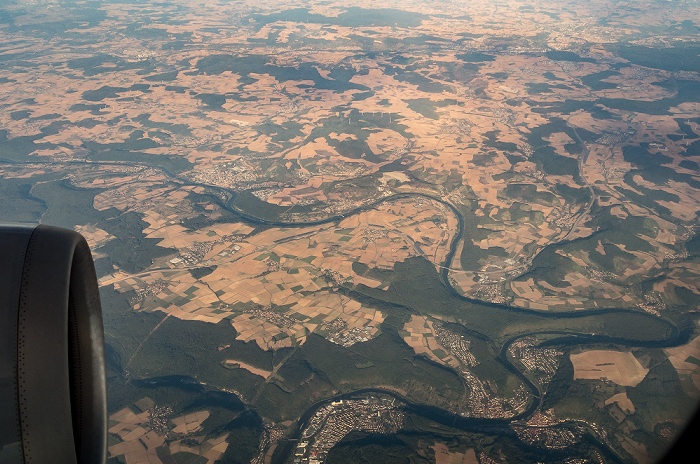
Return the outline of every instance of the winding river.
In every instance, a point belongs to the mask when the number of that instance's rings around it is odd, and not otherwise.
[[[429,405],[413,403],[395,392],[378,388],[357,390],[320,401],[309,407],[297,422],[297,428],[291,438],[298,438],[307,422],[319,408],[332,401],[373,393],[380,393],[394,397],[404,403],[407,410],[444,425],[468,431],[473,431],[482,433],[513,436],[514,432],[509,425],[514,421],[526,419],[537,410],[542,400],[542,392],[528,377],[509,360],[506,354],[511,344],[522,338],[542,334],[559,334],[566,336],[575,337],[575,344],[610,343],[626,346],[644,346],[665,347],[676,346],[687,342],[689,334],[668,320],[657,318],[663,321],[670,329],[670,334],[665,339],[651,342],[608,337],[599,335],[565,332],[537,332],[521,334],[506,341],[501,348],[498,360],[524,383],[531,392],[532,400],[526,410],[509,418],[476,418],[464,417],[452,412]],[[471,299],[461,294],[452,286],[448,277],[450,267],[464,232],[464,218],[458,209],[443,199],[424,193],[399,193],[386,196],[340,214],[315,221],[299,222],[270,221],[259,218],[248,212],[241,210],[235,206],[236,192],[227,188],[199,183],[181,177],[160,166],[152,167],[159,170],[175,184],[201,187],[220,192],[228,201],[215,194],[208,194],[217,204],[247,223],[274,227],[297,228],[322,225],[340,221],[347,217],[373,209],[381,204],[405,198],[419,197],[437,202],[451,211],[457,217],[458,228],[451,241],[439,275],[443,284],[453,295],[461,300],[504,309],[515,312],[535,314],[549,318],[575,318],[615,312],[635,312],[630,310],[614,309],[600,309],[561,313],[540,311]],[[46,164],[120,165],[143,166],[137,163],[122,163],[74,161],[70,162],[41,163]],[[589,435],[588,439],[597,444],[605,453],[615,461],[621,461],[616,453],[605,443]],[[198,381],[179,378],[162,379],[167,383],[173,382],[184,383],[191,387]],[[11,162],[11,164],[26,164],[19,162]],[[547,246],[557,246],[558,242]],[[141,381],[149,383],[149,378]],[[653,317],[644,313],[644,317]]]
[[[509,360],[507,355],[508,349],[514,342],[528,336],[557,334],[570,337],[566,342],[581,344],[607,343],[625,346],[664,347],[676,346],[688,341],[689,331],[682,331],[671,321],[635,311],[615,308],[580,310],[573,312],[547,312],[475,300],[464,296],[453,287],[448,277],[450,267],[464,233],[464,218],[456,207],[442,199],[425,193],[402,193],[390,195],[337,215],[320,220],[305,222],[268,221],[257,217],[234,206],[236,192],[223,188],[229,198],[228,202],[217,202],[223,207],[243,220],[253,224],[277,227],[305,227],[321,225],[340,221],[345,218],[375,208],[381,204],[405,198],[420,197],[437,202],[449,209],[457,218],[458,228],[449,245],[449,250],[441,267],[440,279],[445,287],[455,296],[461,300],[521,313],[528,313],[550,318],[577,318],[595,315],[626,312],[663,321],[671,331],[665,339],[653,341],[626,339],[582,333],[546,331],[521,334],[506,341],[501,348],[498,359],[506,368],[520,379],[531,392],[532,400],[526,410],[508,418],[481,418],[467,417],[433,406],[415,403],[395,392],[378,388],[362,389],[344,393],[318,402],[308,408],[296,423],[296,429],[291,435],[291,439],[299,438],[308,421],[318,409],[333,401],[374,393],[389,395],[401,401],[407,411],[424,417],[446,426],[468,431],[504,436],[516,436],[510,424],[516,421],[525,420],[538,410],[543,396],[539,386],[535,385],[528,377]],[[621,462],[619,455],[606,441],[590,433],[581,439],[595,444],[611,462]],[[539,452],[556,454],[556,451],[538,449]],[[547,245],[555,246],[566,241],[565,240]],[[286,457],[278,462],[285,462]]]

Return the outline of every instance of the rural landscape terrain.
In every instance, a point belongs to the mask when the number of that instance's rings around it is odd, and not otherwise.
[[[0,8],[0,221],[51,224],[80,231],[91,246],[100,285],[108,353],[109,464],[339,464],[363,462],[441,464],[564,463],[654,463],[677,438],[700,400],[700,5],[695,1],[352,1],[231,1],[7,0]]]

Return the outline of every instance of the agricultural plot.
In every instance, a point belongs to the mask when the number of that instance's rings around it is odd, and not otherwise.
[[[114,462],[212,462],[239,453],[243,462],[282,462],[270,430],[287,427],[315,403],[347,391],[379,386],[419,404],[470,417],[510,420],[525,410],[543,436],[521,427],[512,441],[549,451],[565,443],[576,462],[593,462],[598,451],[615,448],[619,462],[643,462],[660,454],[700,389],[697,309],[700,302],[698,215],[700,208],[700,69],[695,4],[571,4],[466,2],[462,4],[356,2],[307,4],[176,0],[168,3],[11,4],[0,7],[0,215],[3,221],[53,224],[78,230],[91,245],[104,301],[115,408],[112,412],[110,452]],[[217,391],[244,398],[249,409],[231,424],[214,408],[187,409],[185,400],[165,423],[176,437],[166,440],[151,416],[163,413],[131,390],[138,377],[190,375]],[[493,462],[489,455],[520,463],[515,449],[481,436],[479,443],[430,437],[436,462]],[[538,397],[558,418],[595,424],[586,439],[571,436],[548,411],[529,410]],[[217,426],[244,431],[241,449]],[[594,444],[583,454],[572,444],[585,442]],[[404,453],[410,446],[393,443],[391,452]],[[566,395],[576,395],[585,405],[572,404]]]

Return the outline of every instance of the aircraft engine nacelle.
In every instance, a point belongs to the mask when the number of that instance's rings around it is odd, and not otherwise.
[[[0,225],[0,464],[75,464],[103,464],[106,460],[106,427],[107,423],[104,336],[97,281],[90,249],[82,236],[74,231],[43,225]]]

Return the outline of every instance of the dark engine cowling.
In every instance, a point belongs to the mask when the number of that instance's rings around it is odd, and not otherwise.
[[[39,464],[58,463],[103,464],[106,460],[106,425],[107,413],[103,324],[96,276],[90,249],[82,236],[74,231],[43,225],[0,225],[0,464]]]

